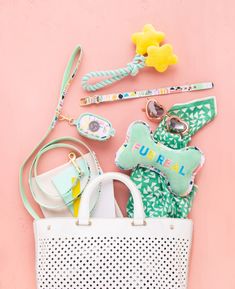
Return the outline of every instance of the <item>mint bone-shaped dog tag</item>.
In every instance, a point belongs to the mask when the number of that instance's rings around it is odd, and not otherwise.
[[[126,141],[118,151],[116,155],[115,163],[120,168],[126,170],[134,169],[138,165],[150,168],[156,171],[165,177],[167,185],[172,192],[173,193],[178,196],[184,196],[190,193],[194,180],[196,174],[204,162],[204,156],[198,148],[194,147],[187,147],[179,150],[175,150],[167,147],[160,143],[156,143],[153,139],[148,125],[144,122],[140,121],[136,121],[129,126]]]

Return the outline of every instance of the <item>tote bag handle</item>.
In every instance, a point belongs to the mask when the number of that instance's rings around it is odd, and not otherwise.
[[[134,215],[133,222],[132,224],[137,226],[140,225],[145,225],[145,215],[143,207],[142,199],[139,191],[136,186],[127,175],[120,173],[112,172],[108,172],[110,173],[105,173],[99,176],[98,176],[88,184],[83,193],[81,197],[78,220],[78,225],[89,225],[91,224],[90,219],[90,214],[89,205],[91,197],[98,185],[102,182],[104,182],[110,180],[116,180],[120,181],[126,185],[130,191],[133,197],[134,205]]]

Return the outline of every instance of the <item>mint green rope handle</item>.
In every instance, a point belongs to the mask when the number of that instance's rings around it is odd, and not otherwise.
[[[134,58],[132,62],[128,63],[126,67],[113,70],[102,71],[90,72],[83,76],[82,79],[82,86],[84,90],[89,91],[95,91],[100,89],[108,85],[110,85],[117,81],[118,81],[130,75],[135,76],[139,71],[139,70],[145,66],[145,57],[137,54]],[[107,77],[107,78],[98,82],[94,84],[88,84],[89,80],[93,78],[97,78],[98,77]]]
[[[30,159],[36,152],[42,144],[47,138],[55,126],[55,125],[62,110],[64,99],[70,85],[77,72],[79,64],[80,64],[82,56],[82,49],[80,45],[76,46],[69,60],[65,70],[62,82],[61,88],[60,95],[54,116],[52,121],[46,133],[43,137],[41,141],[39,143],[27,157],[20,167],[19,172],[19,188],[22,200],[25,207],[31,216],[36,220],[40,219],[40,218],[31,205],[27,197],[23,181],[24,172],[26,164],[27,164]],[[75,65],[75,67],[73,71],[72,70],[73,65]],[[77,56],[77,61],[76,59]]]

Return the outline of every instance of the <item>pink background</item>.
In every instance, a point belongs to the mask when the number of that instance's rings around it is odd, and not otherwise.
[[[23,207],[19,196],[18,183],[18,170],[22,161],[43,135],[51,120],[56,104],[63,72],[67,61],[76,44],[80,43],[84,49],[84,57],[78,75],[66,99],[64,112],[76,117],[87,109],[79,108],[79,98],[85,94],[80,85],[81,75],[92,70],[120,67],[132,59],[135,50],[129,38],[132,33],[140,30],[145,23],[150,23],[166,33],[166,41],[173,44],[174,49],[180,60],[179,64],[163,74],[155,73],[153,69],[142,70],[135,78],[130,78],[102,91],[106,93],[126,90],[150,88],[203,81],[213,81],[216,87],[210,91],[158,97],[160,101],[169,108],[175,103],[188,101],[211,95],[217,95],[218,117],[194,137],[192,143],[198,146],[205,152],[207,160],[197,179],[199,190],[191,214],[195,227],[189,281],[189,289],[209,289],[235,289],[234,266],[235,252],[234,248],[235,234],[234,229],[235,225],[234,210],[235,195],[232,186],[232,181],[235,177],[234,170],[235,164],[231,117],[235,103],[233,92],[235,70],[234,61],[235,42],[234,37],[235,1],[204,0],[192,1],[187,0],[97,1],[88,0],[78,1],[14,1],[0,1],[0,43],[1,103],[1,156],[0,259],[0,288],[35,289],[34,264],[34,242],[32,228],[32,220]],[[145,100],[141,100],[89,107],[89,111],[100,114],[109,119],[117,130],[116,137],[104,144],[88,142],[96,152],[104,171],[118,170],[113,163],[115,152],[124,140],[127,127],[133,120],[140,119],[146,120],[142,110]],[[60,122],[52,136],[72,135],[77,136],[76,129]],[[58,162],[63,164],[68,158],[57,153],[50,156],[50,162],[44,160],[42,170],[51,168]],[[127,196],[127,189],[124,193],[116,196],[124,211]]]

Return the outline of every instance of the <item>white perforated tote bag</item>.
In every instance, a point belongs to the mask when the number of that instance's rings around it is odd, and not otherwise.
[[[53,218],[41,219],[34,221],[34,227],[36,246],[37,289],[44,289],[169,289],[185,289],[187,285],[188,265],[192,233],[192,221],[185,219],[151,218],[145,219],[141,196],[135,185],[127,176],[120,173],[104,173],[89,183],[82,196],[78,219],[72,218]],[[115,179],[125,183],[130,190],[134,200],[134,219],[124,218],[103,219],[89,218],[89,202],[92,194],[100,183],[111,179]]]

